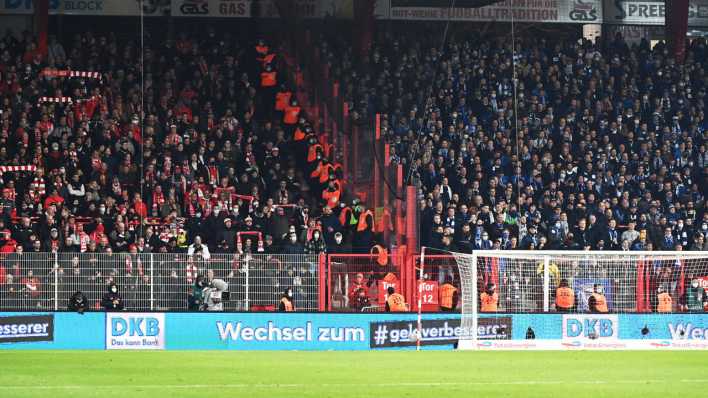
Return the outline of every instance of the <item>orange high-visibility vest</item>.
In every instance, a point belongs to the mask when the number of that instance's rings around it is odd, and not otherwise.
[[[280,299],[283,304],[285,309],[285,312],[292,312],[294,311],[294,307],[291,301],[284,297]]]
[[[308,152],[307,161],[310,162],[314,162],[317,158],[317,153],[318,149],[323,151],[323,148],[321,144],[317,143],[313,145],[312,145],[308,148]]]
[[[352,213],[352,209],[350,207],[346,207],[341,210],[339,217],[340,225],[345,226],[349,225],[349,220]]]
[[[264,87],[274,87],[277,83],[277,76],[275,71],[267,72],[265,71],[261,73],[261,86]]]
[[[319,177],[320,174],[322,169],[322,161],[319,161],[317,167],[311,172],[310,176],[311,178],[315,178]]]
[[[260,59],[263,65],[264,66],[270,64],[273,60],[276,54],[274,53],[266,55]]]
[[[387,301],[389,308],[390,312],[405,312],[406,310],[405,300],[403,296],[397,293],[394,293],[388,296]]]
[[[284,111],[290,102],[292,95],[292,93],[288,91],[284,92],[280,92],[276,93],[276,98],[275,109],[278,111]]]
[[[595,298],[595,310],[600,313],[607,313],[608,311],[607,302],[605,296],[601,294],[595,293],[591,294],[593,295],[591,296]]]
[[[572,289],[568,287],[559,287],[556,292],[556,301],[555,299],[556,308],[567,309],[571,309],[574,305],[574,293]]]
[[[324,183],[328,181],[330,173],[334,171],[334,167],[332,165],[328,163],[328,164],[324,165],[319,175],[319,181],[320,183]]]
[[[657,308],[657,312],[663,313],[672,312],[672,299],[671,297],[668,293],[664,292],[657,296],[658,302]]]
[[[444,308],[451,309],[453,308],[453,299],[454,295],[457,290],[454,286],[448,283],[444,283],[440,288],[440,306]]]
[[[269,49],[270,48],[266,45],[259,45],[255,47],[255,48],[258,54],[264,55],[268,53]]]
[[[299,127],[297,127],[294,133],[294,141],[301,141],[305,139],[306,137],[306,135],[304,131]]]
[[[334,191],[330,191],[329,189],[325,189],[322,194],[322,198],[327,202],[327,207],[333,208],[337,206],[339,202],[341,196],[341,192],[338,186]],[[341,222],[341,214],[340,216],[340,224]]]
[[[364,214],[360,214],[357,227],[357,232],[361,232],[366,230],[370,227],[367,222],[367,216],[371,216],[373,220],[373,214],[370,210],[366,210]]]
[[[376,254],[377,256],[377,260],[376,258],[377,263],[381,266],[386,266],[388,263],[388,252],[386,248],[378,244],[373,246],[370,252],[372,254]]]
[[[498,304],[498,295],[496,292],[491,295],[490,296],[487,292],[483,292],[480,296],[481,300],[481,312],[496,312]]]
[[[298,106],[287,106],[284,110],[284,115],[283,120],[284,124],[291,125],[296,124],[298,120],[298,118],[300,111],[300,107]]]

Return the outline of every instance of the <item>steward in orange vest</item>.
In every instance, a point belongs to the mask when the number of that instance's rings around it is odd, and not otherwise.
[[[371,210],[365,209],[362,205],[362,211],[359,215],[357,227],[357,232],[367,232],[365,231],[373,232],[374,222],[374,216]]]
[[[591,313],[608,313],[608,308],[606,299],[603,293],[603,289],[602,285],[595,284],[591,295],[588,300],[588,306]]]
[[[316,137],[312,136],[310,140],[310,144],[308,148],[308,152],[307,161],[312,163],[318,159],[318,155],[322,156],[324,152],[323,146],[317,141]]]
[[[495,290],[495,285],[490,283],[487,286],[486,290],[480,296],[481,307],[480,312],[497,312],[498,306],[498,295]]]
[[[268,88],[276,86],[277,82],[277,73],[273,70],[269,64],[261,74],[261,87]]]
[[[280,91],[276,93],[275,102],[275,110],[283,112],[290,103],[292,96],[292,92],[289,91],[285,86],[281,86]]]
[[[333,178],[334,176],[334,168],[330,162],[326,159],[323,163],[322,168],[319,174],[319,180],[320,184],[324,184],[328,182],[332,176]]]
[[[407,311],[405,302],[405,298],[401,294],[395,293],[395,289],[392,287],[388,287],[387,291],[388,295],[385,306],[385,312],[403,312]]]
[[[276,55],[275,53],[271,53],[261,57],[257,58],[262,62],[263,67],[264,67],[272,63]]]
[[[341,226],[346,228],[353,224],[352,223],[356,224],[356,219],[352,216],[354,215],[352,210],[351,207],[347,206],[341,209],[339,216],[339,221]]]
[[[375,255],[377,256],[376,260],[378,265],[382,266],[386,266],[388,263],[388,250],[383,246],[379,244],[375,244],[371,249],[370,254]]]
[[[439,299],[440,307],[442,311],[454,311],[457,306],[458,302],[458,292],[456,287],[452,284],[453,280],[448,277],[445,283],[440,287],[439,292]]]
[[[283,294],[280,301],[278,310],[281,312],[291,312],[295,311],[295,307],[292,298],[292,291],[291,289],[287,289]]]
[[[291,104],[284,109],[283,123],[287,125],[294,125],[298,122],[299,114],[301,110],[296,99],[291,100]]]
[[[260,39],[257,44],[255,48],[256,51],[259,55],[264,56],[269,52],[269,48],[265,43],[264,39]]]
[[[556,295],[555,302],[556,311],[561,312],[569,312],[574,308],[575,304],[575,295],[573,290],[568,286],[568,282],[566,279],[562,279],[556,291]]]
[[[661,286],[658,290],[657,301],[658,299],[657,306],[657,312],[662,313],[667,313],[672,312],[672,305],[673,303],[672,298],[669,293],[665,291]]]
[[[326,206],[330,208],[334,208],[339,205],[339,201],[341,196],[341,188],[339,183],[336,179],[331,179],[328,184],[327,188],[322,192],[322,199],[327,202]]]
[[[296,141],[303,141],[306,137],[306,133],[307,127],[303,125],[299,125],[295,130],[293,136],[293,140]]]

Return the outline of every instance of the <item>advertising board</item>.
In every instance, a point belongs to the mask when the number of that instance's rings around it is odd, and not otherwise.
[[[0,317],[0,344],[5,343],[30,342],[37,341],[53,341],[54,318],[53,314],[47,315],[23,315]]]
[[[370,348],[377,348],[415,346],[418,342],[410,337],[417,328],[417,319],[408,321],[386,321],[370,323]],[[460,337],[469,336],[473,333],[467,328],[462,326],[459,318],[432,319],[423,321],[420,333],[421,345],[438,345],[455,344]],[[479,318],[477,332],[479,339],[511,340],[512,317],[508,316],[490,318]]]
[[[74,313],[58,312],[54,313],[0,313],[0,349],[78,349],[101,350],[105,349],[230,350],[368,350],[372,349],[395,350],[415,348],[415,341],[411,340],[412,331],[417,328],[417,314],[363,313],[350,314],[318,313],[115,313],[90,312],[82,315]],[[708,349],[708,314],[482,314],[478,321],[476,348],[482,350],[624,350],[635,349],[668,350]],[[451,349],[461,336],[470,333],[461,327],[459,314],[423,314],[422,349]],[[526,339],[528,329],[533,331],[534,339]]]
[[[105,349],[104,331],[105,317],[104,313],[87,313],[83,315],[59,312],[55,313],[48,312],[38,313],[0,312],[0,350],[11,349]]]
[[[664,0],[604,0],[604,11],[605,15],[604,22],[610,24],[647,25],[658,25],[662,26],[665,24],[666,10],[666,4]],[[689,0],[688,21],[688,27],[703,27],[708,26],[708,0]]]
[[[105,327],[106,333],[105,339],[106,349],[165,349],[165,313],[130,313],[114,312],[106,314],[106,323]]]
[[[560,1],[550,0],[528,1],[508,0],[477,8],[469,6],[465,7],[464,2],[457,4],[454,8],[450,8],[450,2],[431,0],[390,0],[390,18],[408,20],[437,20],[478,21],[498,21],[509,22],[513,19],[517,22],[566,23],[602,23],[602,5],[600,0],[574,0]]]

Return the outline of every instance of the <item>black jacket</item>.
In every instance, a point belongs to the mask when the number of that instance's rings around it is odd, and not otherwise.
[[[70,297],[68,305],[68,310],[77,312],[82,313],[87,310],[88,310],[89,306],[88,305],[88,301],[85,295],[81,291],[77,291]]]
[[[121,296],[118,292],[114,293],[110,291],[110,286],[109,291],[102,296],[101,304],[106,311],[122,311],[124,308],[124,304],[123,300]]]

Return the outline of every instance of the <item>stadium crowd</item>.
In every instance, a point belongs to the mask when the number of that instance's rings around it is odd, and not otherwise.
[[[290,76],[293,63],[282,48],[255,37],[235,36],[210,28],[198,33],[183,32],[163,45],[147,44],[142,54],[138,42],[88,32],[63,42],[52,38],[46,58],[39,53],[33,35],[8,32],[0,40],[0,160],[1,182],[0,252],[16,255],[28,252],[89,253],[181,253],[207,260],[215,253],[255,253],[302,254],[368,252],[376,242],[373,212],[348,193],[337,150],[319,138]],[[690,42],[685,63],[675,63],[664,43],[628,46],[619,36],[595,43],[529,38],[518,41],[515,59],[505,36],[488,40],[452,34],[442,52],[437,34],[383,32],[368,55],[355,56],[350,43],[323,36],[321,49],[351,108],[351,122],[369,126],[374,114],[380,113],[383,138],[391,145],[390,162],[403,165],[419,188],[421,245],[445,250],[469,252],[476,249],[708,250],[708,215],[705,204],[707,166],[705,109],[708,53],[704,39]],[[0,285],[39,286],[40,279],[11,261],[0,265]],[[97,287],[116,282],[121,275],[145,277],[129,256],[116,261],[112,278],[97,280]],[[186,280],[173,268],[160,277],[180,279],[176,302],[181,302],[181,290],[197,276],[188,266]],[[291,286],[295,277],[311,279],[310,269],[298,276],[290,268],[281,286]]]
[[[141,61],[138,43],[118,40],[115,35],[95,36],[89,31],[64,44],[52,39],[47,57],[41,57],[30,33],[17,37],[10,31],[0,41],[0,76],[1,120],[0,164],[36,166],[36,171],[2,169],[1,252],[171,252],[200,253],[241,252],[318,253],[325,250],[350,251],[342,245],[354,238],[345,232],[354,229],[365,247],[373,225],[372,215],[363,213],[369,224],[341,227],[338,217],[322,207],[337,208],[343,193],[341,167],[330,155],[331,147],[321,145],[291,87],[284,52],[261,39],[219,34],[212,28],[198,34],[180,33],[178,39],[162,46],[148,45]],[[100,72],[100,78],[61,75],[67,70]]]
[[[705,106],[708,78],[705,67],[708,51],[704,38],[689,42],[686,62],[677,64],[662,41],[651,48],[648,41],[629,46],[620,35],[596,42],[552,40],[540,36],[518,39],[514,60],[509,36],[490,39],[454,33],[441,52],[439,31],[421,31],[400,34],[384,33],[367,56],[357,56],[343,43],[331,40],[323,50],[354,109],[354,117],[366,122],[374,113],[382,113],[382,133],[391,145],[391,162],[413,169],[414,180],[420,187],[421,244],[447,250],[468,252],[475,249],[682,250],[708,250],[708,214],[705,209],[708,163]]]

